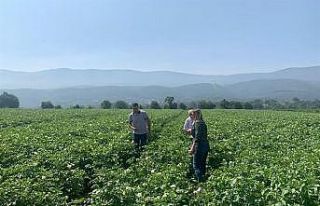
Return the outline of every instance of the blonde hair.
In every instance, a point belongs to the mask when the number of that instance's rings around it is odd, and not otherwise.
[[[195,120],[198,121],[204,121],[203,118],[203,117],[202,113],[200,109],[197,109],[193,110],[193,114],[194,112],[196,115],[196,116]]]
[[[189,109],[191,110],[188,110],[188,114],[189,116],[193,113],[193,109]]]

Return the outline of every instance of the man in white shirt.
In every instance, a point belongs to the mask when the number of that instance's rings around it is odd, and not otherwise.
[[[133,142],[135,145],[137,149],[141,149],[141,147],[145,145],[147,141],[147,137],[149,133],[150,135],[151,124],[150,120],[146,112],[142,110],[139,109],[139,105],[137,103],[133,103],[132,106],[132,111],[129,116],[129,126],[132,131],[133,135]]]

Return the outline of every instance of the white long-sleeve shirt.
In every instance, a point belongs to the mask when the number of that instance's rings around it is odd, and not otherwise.
[[[185,121],[183,129],[186,131],[190,129],[192,129],[193,119],[192,121],[191,117],[188,117]]]

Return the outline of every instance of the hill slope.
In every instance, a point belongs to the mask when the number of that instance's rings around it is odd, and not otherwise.
[[[190,84],[194,84],[205,83],[225,85],[238,83],[246,81],[265,79],[291,79],[305,81],[320,81],[320,66],[311,67],[291,68],[269,73],[262,73],[240,74],[222,76],[208,75],[198,75],[164,71],[154,72],[143,72],[131,70],[84,70],[62,69],[47,70],[38,72],[16,72],[4,70],[0,70],[0,89],[19,89],[17,88],[50,89],[71,87],[86,86],[148,86],[153,85],[169,87],[175,87]]]
[[[294,96],[302,99],[320,99],[320,84],[312,84],[304,81],[292,80],[255,80],[224,86],[208,84],[197,84],[174,87],[150,86],[133,86],[120,86],[88,87],[37,90],[35,89],[27,89],[5,90],[16,95],[20,100],[22,107],[39,107],[41,102],[50,100],[55,104],[60,104],[67,107],[74,104],[89,105],[93,105],[98,106],[104,99],[111,101],[124,100],[128,102],[133,102],[148,103],[152,100],[162,102],[166,96],[174,96],[177,101],[182,101],[186,102],[203,99],[218,101],[224,98],[229,99],[238,99],[243,100],[261,98],[292,99]]]

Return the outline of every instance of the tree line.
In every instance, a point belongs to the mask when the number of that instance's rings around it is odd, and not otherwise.
[[[242,101],[228,100],[224,99],[220,101],[202,100],[186,102],[179,102],[175,101],[175,98],[171,96],[167,96],[162,103],[154,100],[147,104],[142,104],[141,107],[143,108],[158,109],[186,109],[191,108],[210,109],[214,109],[218,108],[223,109],[274,109],[272,110],[281,109],[320,109],[320,100],[317,99],[313,100],[302,100],[296,97],[290,100],[284,101],[283,99],[282,101],[273,99],[256,99],[248,101]],[[0,96],[0,108],[19,108],[20,104],[19,99],[15,95],[4,92]],[[129,109],[130,105],[128,102],[121,100],[115,102],[111,102],[107,100],[103,100],[100,104],[100,108],[105,109]],[[40,105],[41,109],[60,109],[63,107],[60,105],[55,105],[50,101],[42,101]],[[68,108],[78,109],[85,108],[98,108],[93,106],[84,106],[77,104]]]

